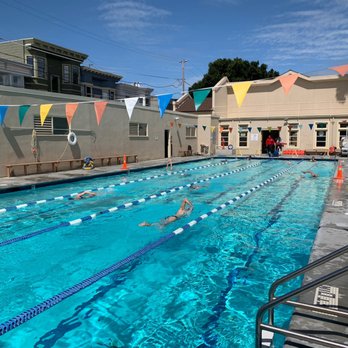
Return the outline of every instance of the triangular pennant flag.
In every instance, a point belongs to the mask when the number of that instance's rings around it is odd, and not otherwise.
[[[48,114],[53,104],[41,104],[40,107],[40,115],[41,125],[42,127]]]
[[[341,65],[343,66],[330,67],[329,69],[336,71],[336,72],[340,74],[338,75],[344,76],[348,71],[348,65]]]
[[[289,131],[290,130],[292,129],[292,125],[290,123],[288,126]]]
[[[124,100],[126,107],[129,118],[129,120],[130,120],[135,106],[138,101],[139,97],[131,97],[133,98],[128,98],[124,99]]]
[[[257,127],[258,132],[261,132],[262,128],[263,127]]]
[[[299,129],[302,129],[303,125],[301,124],[298,125]]]
[[[194,101],[195,107],[196,112],[207,97],[208,95],[211,91],[210,87],[209,89],[199,90],[194,91],[193,94]]]
[[[272,131],[272,127],[268,127],[268,131]]]
[[[6,111],[7,113],[8,106],[2,105],[0,107],[0,124],[3,125],[4,120],[6,116]]]
[[[295,73],[297,74],[291,74],[283,76],[280,76],[278,79],[280,82],[284,90],[285,94],[289,94],[288,93],[293,85],[296,81],[299,75],[299,74]]]
[[[104,101],[97,101],[99,102],[94,102],[94,105],[96,116],[98,127],[100,123],[107,105],[108,103]]]
[[[312,131],[313,125],[313,124],[309,124],[309,127]]]
[[[180,129],[182,124],[180,123],[178,123],[178,124],[178,125]]]
[[[238,107],[242,107],[241,106],[248,91],[250,87],[253,82],[245,81],[247,82],[237,82],[232,84],[232,88],[235,95]]]
[[[211,132],[213,133],[214,132],[216,127],[215,126],[211,126]]]
[[[66,116],[69,127],[71,126],[71,122],[78,107],[78,103],[67,103],[66,106]]]
[[[174,121],[170,121],[170,126],[172,129],[174,125]]]
[[[280,132],[282,128],[282,127],[283,126],[279,126],[277,127]]]
[[[233,129],[233,127],[229,127],[229,132],[231,133]]]
[[[204,125],[202,126],[204,131],[206,130],[206,126]]]
[[[248,127],[248,131],[251,132],[252,131],[252,127]]]
[[[22,124],[22,123],[24,119],[26,113],[30,107],[30,105],[21,105],[19,108],[19,122],[21,126]]]
[[[173,94],[163,94],[165,95],[161,95],[157,96],[158,100],[158,101],[160,116],[162,118],[169,103],[172,98]]]

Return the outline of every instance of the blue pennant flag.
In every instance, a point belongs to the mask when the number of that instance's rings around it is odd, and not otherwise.
[[[8,106],[2,105],[0,105],[0,124],[3,125],[4,120],[6,116],[6,111],[7,113]]]
[[[160,113],[160,117],[162,118],[167,107],[169,103],[172,98],[173,94],[163,94],[165,95],[161,95],[157,96],[158,100],[159,109]]]

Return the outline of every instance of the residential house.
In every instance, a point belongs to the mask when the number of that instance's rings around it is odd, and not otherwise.
[[[24,77],[30,77],[33,75],[33,71],[32,66],[15,61],[8,60],[0,57],[0,85],[24,88]]]
[[[81,94],[80,79],[80,65],[88,56],[88,55],[34,38],[29,38],[0,42],[0,58],[8,59],[12,61],[30,65],[33,70],[33,75],[29,77],[25,77],[25,88],[33,89],[52,92],[79,95]]]

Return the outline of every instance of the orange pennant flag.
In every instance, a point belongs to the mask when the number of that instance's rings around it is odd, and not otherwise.
[[[238,107],[241,107],[242,104],[250,87],[253,82],[251,81],[247,81],[245,82],[237,82],[232,84],[232,88],[237,102]]]
[[[78,103],[67,103],[66,106],[66,116],[69,127],[71,126],[71,122],[78,107]]]
[[[41,104],[40,107],[40,114],[41,126],[43,126],[45,120],[53,104]]]
[[[341,65],[343,66],[330,67],[329,69],[333,70],[339,73],[339,75],[344,76],[348,71],[348,65]]]
[[[285,92],[285,94],[289,94],[288,93],[293,85],[296,81],[299,75],[300,74],[288,74],[290,75],[280,76],[278,79],[280,82]]]
[[[99,102],[94,102],[94,106],[96,115],[97,123],[99,125],[102,118],[105,110],[108,103],[109,102],[101,101]]]

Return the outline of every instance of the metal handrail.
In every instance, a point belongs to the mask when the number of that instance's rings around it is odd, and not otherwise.
[[[272,325],[266,325],[262,323],[265,312],[269,311],[279,304],[286,304],[288,300],[302,293],[312,289],[330,280],[333,280],[340,277],[345,273],[348,272],[348,266],[340,269],[333,272],[313,281],[306,284],[288,293],[277,298],[273,299],[259,309],[257,313],[256,322],[256,348],[262,348],[262,336],[261,334],[262,328],[266,328],[270,331],[277,332],[281,333],[277,328]],[[309,341],[313,342],[317,342],[317,338],[309,335],[302,335],[302,338],[305,338]],[[334,343],[330,346],[335,347],[341,347],[336,343]],[[289,334],[288,330],[282,330],[284,334]],[[320,306],[318,309],[320,310]]]
[[[314,269],[314,268],[323,264],[347,252],[348,252],[348,245],[345,246],[317,260],[312,262],[305,266],[279,279],[274,282],[271,286],[269,292],[269,301],[271,301],[275,298],[274,294],[279,285],[283,284],[283,283],[303,274],[308,271]],[[269,324],[273,326],[274,318],[274,310],[272,307],[269,314]]]

